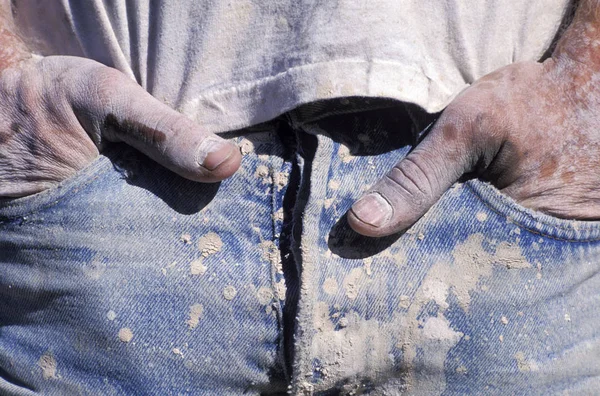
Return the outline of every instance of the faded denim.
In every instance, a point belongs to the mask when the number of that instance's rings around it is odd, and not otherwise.
[[[369,156],[404,144],[394,140],[394,122],[385,124],[389,116],[363,118],[356,115],[341,115],[322,118],[317,113],[315,121],[297,121],[304,131],[314,134],[316,151],[306,162],[307,175],[303,187],[308,193],[303,211],[301,249],[297,249],[297,261],[302,268],[295,365],[295,392],[332,394],[415,395],[514,394],[518,395],[597,394],[600,389],[600,223],[561,220],[525,209],[488,184],[476,180],[456,185],[416,224],[404,234],[377,240],[352,233],[343,220],[338,221],[355,199],[406,154],[407,148],[378,156]]]
[[[240,172],[218,185],[197,184],[180,178],[126,147],[114,146],[89,167],[50,192],[0,203],[0,394],[12,395],[129,394],[133,395],[258,394],[412,394],[419,395],[502,394],[594,394],[600,387],[600,229],[598,223],[560,220],[527,210],[480,180],[456,184],[425,217],[404,234],[377,240],[358,236],[349,230],[343,215],[357,197],[408,151],[418,136],[396,129],[407,122],[396,108],[365,109],[343,101],[333,107],[312,104],[277,120],[245,131],[237,139],[245,155]]]

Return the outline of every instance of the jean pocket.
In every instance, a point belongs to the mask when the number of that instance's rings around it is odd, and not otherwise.
[[[91,185],[103,174],[112,169],[111,161],[105,155],[100,155],[90,164],[76,173],[75,175],[51,188],[35,194],[19,198],[0,199],[0,222],[17,217],[22,217],[58,203],[70,195],[76,194],[85,188]]]
[[[533,233],[559,240],[578,242],[584,242],[600,240],[600,221],[586,221],[562,219],[551,216],[522,206],[513,199],[500,191],[490,184],[479,180],[471,180],[465,183],[465,184],[488,209],[506,218],[506,221],[514,224]]]

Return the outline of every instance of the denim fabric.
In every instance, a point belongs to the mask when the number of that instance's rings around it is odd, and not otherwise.
[[[305,119],[294,120],[297,128],[313,135],[314,152],[305,162],[307,198],[302,213],[302,237],[297,259],[302,268],[296,349],[294,393],[325,394],[421,395],[506,394],[548,395],[553,394],[597,394],[600,389],[600,223],[561,220],[525,209],[488,184],[476,180],[456,185],[416,224],[404,234],[381,239],[365,238],[351,231],[343,215],[360,195],[407,153],[387,115],[368,118],[352,115]],[[377,155],[399,146],[398,151]]]
[[[281,197],[285,191],[286,167],[279,154],[282,149],[270,130],[257,131],[240,142],[246,153],[240,174],[218,185],[193,183],[178,177],[131,150],[119,147],[59,188],[27,198],[3,203],[0,218],[0,395],[64,395],[87,394],[101,395],[258,394],[263,390],[286,389],[281,356],[281,301],[285,295],[276,243],[280,220]]]
[[[199,184],[183,180],[129,149],[116,145],[84,171],[57,188],[28,198],[0,202],[0,395],[71,394],[159,395],[292,394],[454,395],[459,394],[595,394],[600,385],[600,224],[560,220],[524,209],[492,187],[478,180],[455,185],[426,216],[404,234],[378,239],[360,237],[350,230],[343,215],[357,197],[403,156],[418,136],[398,129],[409,121],[394,107],[367,111],[372,102],[346,112],[315,106],[301,108],[282,120],[254,128],[238,140],[245,155],[241,171],[219,185]]]

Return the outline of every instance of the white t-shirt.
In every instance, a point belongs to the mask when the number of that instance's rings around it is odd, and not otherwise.
[[[302,104],[328,98],[359,96],[392,98],[416,104],[431,112],[440,111],[463,89],[476,79],[502,66],[518,61],[539,59],[554,38],[570,0],[199,0],[108,0],[62,1],[16,0],[14,4],[16,20],[26,35],[36,38],[41,54],[65,54],[89,57],[119,69],[136,80],[154,96],[191,117],[213,132],[236,129],[265,121]]]

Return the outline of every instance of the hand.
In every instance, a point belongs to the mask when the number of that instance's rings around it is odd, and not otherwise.
[[[465,175],[472,175],[489,181],[524,206],[561,218],[592,220],[600,219],[600,48],[598,44],[599,29],[590,29],[590,24],[600,22],[600,12],[583,15],[578,11],[574,25],[561,41],[552,57],[542,63],[530,62],[511,65],[483,77],[461,94],[449,105],[426,138],[353,206],[348,215],[348,221],[355,231],[368,236],[384,236],[406,229],[420,218],[454,182]],[[597,0],[587,0],[597,6]]]
[[[0,197],[19,197],[39,192],[68,178],[94,160],[105,141],[127,143],[183,177],[196,181],[213,182],[229,177],[239,168],[241,155],[234,145],[215,135],[207,133],[189,119],[157,100],[119,71],[87,59],[72,57],[51,56],[44,58],[26,57],[13,61],[0,72]],[[6,56],[0,56],[0,65],[5,65]]]

